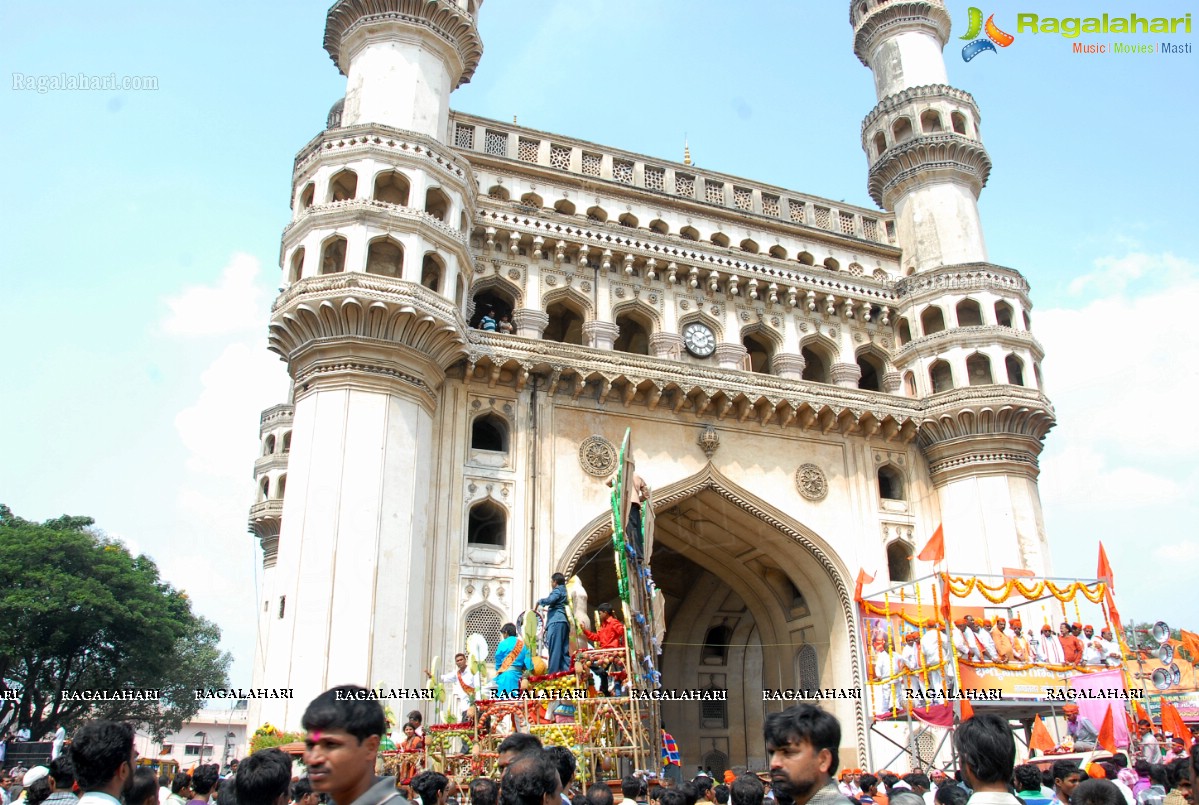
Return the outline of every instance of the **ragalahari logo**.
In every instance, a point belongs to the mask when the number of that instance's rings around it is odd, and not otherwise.
[[[978,7],[969,7],[969,26],[966,34],[960,38],[964,40],[973,40],[963,47],[962,56],[964,61],[969,62],[976,56],[985,51],[997,52],[995,46],[1008,47],[1014,40],[1014,36],[1003,31],[995,24],[993,14],[986,19],[985,26],[983,20],[983,12]],[[985,31],[986,38],[979,38],[979,33]]]

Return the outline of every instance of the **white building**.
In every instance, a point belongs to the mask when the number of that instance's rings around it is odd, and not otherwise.
[[[851,8],[854,50],[876,77],[877,99],[861,127],[870,191],[880,209],[855,207],[755,179],[736,177],[450,110],[451,91],[472,76],[481,58],[477,0],[338,0],[329,12],[323,44],[347,79],[346,97],[295,159],[293,216],[281,244],[281,286],[270,321],[270,343],[293,377],[292,399],[264,412],[251,529],[263,546],[265,575],[255,686],[295,688],[295,701],[263,702],[250,719],[294,730],[310,697],[339,682],[417,688],[432,656],[449,657],[476,630],[489,636],[547,592],[552,572],[578,573],[595,603],[614,598],[606,479],[625,428],[632,428],[638,470],[653,488],[658,527],[653,576],[667,594],[668,645],[660,663],[668,688],[729,688],[728,703],[666,705],[663,716],[689,758],[716,767],[761,760],[762,688],[864,687],[866,673],[852,591],[858,568],[886,567],[893,582],[930,570],[908,559],[942,522],[950,565],[983,573],[1014,566],[1045,574],[1049,560],[1037,486],[1039,452],[1055,415],[1040,386],[1041,346],[1031,333],[1029,285],[1017,270],[988,263],[976,200],[991,169],[972,96],[947,84],[942,52],[951,27],[942,0],[858,0]],[[844,764],[865,765],[867,712],[861,700],[831,704],[844,725]],[[514,335],[473,329],[487,306],[512,315]]]
[[[142,732],[137,733],[135,744],[140,757],[160,760],[174,760],[185,772],[200,763],[218,763],[224,768],[230,760],[244,758],[248,751],[249,738],[254,729],[247,729],[248,702],[244,698],[226,703],[213,701],[161,742]]]

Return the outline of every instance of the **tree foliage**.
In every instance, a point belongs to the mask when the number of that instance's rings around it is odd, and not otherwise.
[[[0,699],[0,720],[28,728],[35,739],[63,725],[69,728],[96,717],[140,723],[159,739],[194,715],[202,704],[194,696],[196,688],[226,687],[230,655],[219,650],[220,628],[193,613],[186,595],[161,579],[155,563],[145,555],[134,556],[120,543],[95,530],[92,517],[63,516],[38,524],[15,516],[7,506],[0,505],[0,687],[16,693]],[[160,690],[159,701],[98,701],[72,698],[80,693]]]

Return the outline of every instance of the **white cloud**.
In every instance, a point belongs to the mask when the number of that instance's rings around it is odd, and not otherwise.
[[[1071,294],[1081,293],[1089,286],[1098,286],[1097,291],[1110,293],[1124,291],[1129,285],[1143,280],[1158,285],[1172,285],[1182,280],[1195,278],[1195,264],[1169,253],[1157,255],[1140,252],[1130,252],[1120,257],[1110,256],[1100,258],[1095,261],[1095,270],[1073,280],[1068,287]]]
[[[1171,562],[1189,563],[1199,559],[1199,542],[1187,540],[1181,542],[1159,546],[1153,550],[1154,557]]]
[[[1127,510],[1173,503],[1184,499],[1183,486],[1172,478],[1130,466],[1109,466],[1109,460],[1093,446],[1074,444],[1067,433],[1066,446],[1047,451],[1042,461],[1041,491],[1045,504],[1094,510]],[[1053,433],[1049,439],[1060,441],[1061,434]]]
[[[168,297],[164,300],[170,311],[160,324],[167,333],[184,336],[203,336],[224,335],[261,329],[265,326],[264,309],[265,289],[255,283],[261,268],[258,259],[243,253],[236,253],[224,268],[216,286],[193,286],[186,288],[177,296]]]

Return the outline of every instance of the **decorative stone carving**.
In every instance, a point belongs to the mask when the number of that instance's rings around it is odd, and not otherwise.
[[[720,438],[718,433],[714,427],[709,424],[700,432],[697,438],[697,443],[704,452],[706,456],[710,461],[720,445]]]
[[[619,335],[619,328],[615,323],[603,321],[589,321],[581,325],[585,344],[596,349],[612,350],[616,339]]]
[[[541,310],[525,308],[514,310],[513,317],[513,323],[516,329],[516,334],[527,338],[541,338],[544,331],[549,321],[549,317],[547,313]]]
[[[741,344],[724,342],[716,345],[715,354],[720,368],[739,369],[742,367],[742,361],[747,352],[746,347]]]
[[[834,363],[830,369],[830,377],[833,383],[839,386],[850,388],[856,388],[861,377],[861,368],[855,363]]]
[[[676,359],[681,356],[684,345],[682,336],[676,333],[657,332],[650,336],[649,344],[652,355],[662,358],[672,358]]]
[[[806,463],[797,468],[795,479],[798,490],[803,497],[812,501],[821,501],[828,495],[828,483],[824,472],[816,464]]]
[[[599,435],[593,435],[584,440],[579,446],[579,459],[582,469],[589,474],[596,477],[605,478],[609,477],[615,472],[618,458],[617,449],[610,441]]]
[[[882,391],[893,394],[900,390],[902,381],[900,373],[895,371],[885,372],[882,381]]]
[[[791,379],[802,379],[802,375],[806,365],[806,361],[801,355],[785,353],[779,353],[772,357],[772,373],[779,377]]]

